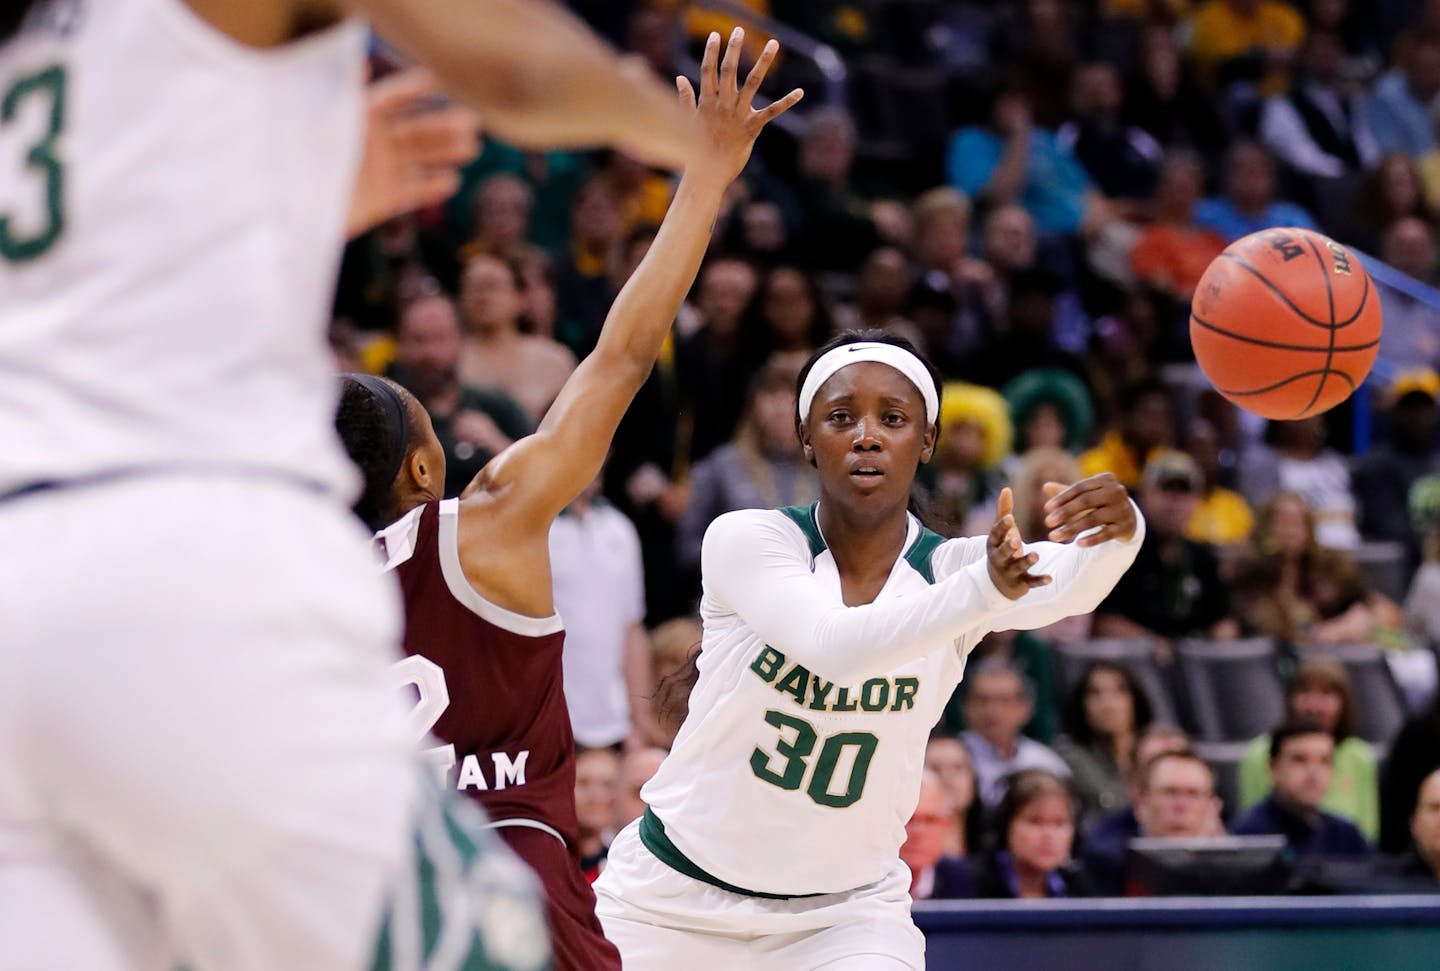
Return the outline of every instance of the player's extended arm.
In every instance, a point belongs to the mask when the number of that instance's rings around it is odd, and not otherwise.
[[[758,86],[779,47],[772,41],[763,52],[742,89],[736,83],[743,31],[736,29],[717,73],[720,37],[712,34],[706,47],[697,117],[699,138],[696,155],[688,167],[652,246],[611,307],[596,347],[569,378],[534,435],[517,442],[485,467],[467,492],[482,491],[520,520],[545,526],[589,484],[601,468],[621,418],[651,370],[674,319],[698,271],[725,190],[745,165],[758,132],[770,121],[799,100],[798,89],[760,112],[750,108]],[[679,79],[682,100],[693,107],[696,100],[688,80]]]
[[[1069,616],[1090,613],[1102,602],[1135,559],[1144,536],[1144,520],[1124,488],[1110,473],[1101,473],[1068,487],[1047,482],[1046,522],[1053,542],[1040,542],[1022,545],[1031,576],[1049,578],[1042,584],[1032,584],[1024,596],[1013,600],[993,619],[992,629],[1034,630]],[[942,576],[983,559],[982,541],[979,537],[945,544],[937,554],[937,574]],[[1002,509],[1001,523],[1008,518]]]
[[[662,83],[640,64],[624,60],[571,14],[548,0],[342,0],[343,5],[367,17],[381,35],[438,75],[453,94],[481,112],[486,129],[508,143],[531,148],[615,146],[650,163],[677,170],[683,167],[695,142],[689,118]]]
[[[811,571],[809,549],[793,527],[768,511],[744,511],[721,515],[708,529],[701,549],[705,599],[733,611],[767,644],[821,677],[839,684],[852,684],[929,654],[945,641],[957,639],[978,628],[993,629],[992,620],[1013,602],[993,582],[982,539],[979,558],[928,588],[860,606],[846,607]]]

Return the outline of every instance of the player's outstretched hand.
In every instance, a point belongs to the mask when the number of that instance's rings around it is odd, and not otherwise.
[[[411,68],[371,83],[366,90],[366,128],[363,158],[351,204],[347,231],[353,237],[387,220],[443,201],[453,195],[460,185],[459,168],[474,159],[479,150],[479,122],[476,114],[464,106],[443,100],[438,80],[425,69]]]
[[[1053,482],[1044,483],[1043,490],[1047,498],[1044,508],[1050,540],[1065,543],[1080,536],[1076,545],[1084,547],[1097,545],[1108,540],[1127,541],[1133,537],[1137,526],[1136,515],[1127,491],[1110,472],[1104,472],[1068,486]]]
[[[1037,554],[1026,552],[1013,515],[1013,495],[1009,487],[1002,489],[997,504],[997,521],[989,533],[987,545],[989,574],[997,589],[1010,600],[1018,599],[1031,589],[1051,582],[1051,576],[1031,574],[1030,569],[1038,560]]]
[[[693,84],[683,76],[676,79],[682,105],[695,113],[698,124],[698,144],[687,171],[689,175],[709,174],[727,185],[737,177],[748,160],[756,138],[764,126],[800,101],[804,92],[798,88],[763,109],[757,110],[752,106],[758,90],[779,50],[778,42],[769,40],[741,87],[738,81],[738,70],[744,39],[744,29],[737,27],[732,33],[722,61],[720,57],[721,35],[712,32],[707,41],[703,57],[698,100]]]

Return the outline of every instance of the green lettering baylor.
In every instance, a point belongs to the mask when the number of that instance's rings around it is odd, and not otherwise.
[[[834,689],[834,684],[812,675],[810,709],[816,711],[825,711],[829,709],[825,701]]]
[[[756,657],[750,667],[766,683],[773,682],[785,660],[785,655],[767,645]]]
[[[915,704],[915,696],[918,691],[919,679],[914,677],[900,677],[895,679],[895,696],[890,711],[895,712],[912,709]]]
[[[811,676],[809,671],[804,666],[796,664],[789,670],[781,681],[775,685],[775,690],[792,696],[800,706],[804,704],[807,684]]]
[[[884,710],[889,701],[890,687],[889,681],[884,678],[872,678],[863,683],[860,692],[860,704],[864,711],[871,712]]]
[[[818,712],[853,712],[859,710],[867,712],[900,712],[913,709],[920,682],[917,677],[871,678],[854,691],[847,687],[840,687],[813,674],[803,664],[789,664],[783,653],[767,645],[756,656],[748,667],[765,683],[770,685],[775,691],[789,695],[799,705]]]

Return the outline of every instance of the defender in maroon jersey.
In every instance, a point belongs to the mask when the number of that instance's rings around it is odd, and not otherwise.
[[[712,35],[705,50],[699,98],[686,78],[676,79],[683,102],[695,112],[699,144],[650,250],[611,308],[595,351],[577,367],[537,430],[492,459],[458,500],[439,500],[445,477],[445,456],[422,405],[392,382],[355,374],[345,379],[336,427],[367,483],[356,511],[376,530],[386,564],[399,578],[406,607],[405,658],[397,668],[421,695],[413,716],[417,737],[431,731],[444,744],[431,752],[454,786],[479,798],[502,838],[539,874],[547,890],[557,969],[619,969],[619,954],[603,937],[576,851],[573,738],[562,688],[563,623],[554,610],[548,536],[553,519],[591,482],[601,467],[621,417],[651,369],[683,299],[693,282],[726,188],[743,168],[760,129],[799,100],[798,90],[758,112],[750,106],[778,47],[770,41],[742,87],[736,82],[744,31],[736,29],[720,64],[720,36]]]

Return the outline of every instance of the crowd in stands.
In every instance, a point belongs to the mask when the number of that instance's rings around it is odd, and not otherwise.
[[[624,421],[602,479],[559,519],[551,541],[558,608],[567,621],[566,690],[581,752],[576,789],[587,864],[598,873],[607,839],[644,808],[637,795],[684,717],[686,674],[698,649],[699,548],[708,523],[732,509],[810,504],[818,485],[794,438],[795,376],[808,354],[841,328],[875,328],[914,340],[946,377],[940,444],[915,496],[927,524],[948,537],[988,530],[1000,488],[1014,489],[1017,525],[1027,542],[1043,538],[1042,485],[1109,470],[1130,488],[1149,525],[1137,563],[1095,613],[1038,631],[993,634],[979,647],[926,755],[927,770],[903,852],[915,897],[1055,897],[1126,892],[1130,839],[1283,835],[1292,859],[1362,858],[1376,888],[1411,877],[1440,891],[1440,704],[1434,662],[1440,630],[1440,293],[1434,293],[1440,205],[1440,3],[1417,0],[1023,0],[905,4],[883,0],[749,0],[745,5],[826,42],[852,65],[848,99],[812,96],[794,124],[763,139],[716,225],[711,251],[661,358]],[[535,427],[566,377],[592,348],[613,296],[651,244],[674,182],[617,153],[527,152],[490,140],[451,204],[380,227],[346,250],[332,339],[338,366],[393,376],[429,408],[450,464],[445,493],[456,496],[491,456]],[[1386,326],[1368,419],[1351,404],[1300,422],[1266,422],[1231,406],[1203,381],[1188,350],[1188,301],[1209,261],[1240,235],[1278,226],[1312,226],[1381,259],[1410,283],[1380,288]],[[680,72],[714,18],[673,0],[574,3],[578,11],[661,74]],[[777,90],[805,77],[803,58],[791,56],[777,73]]]

